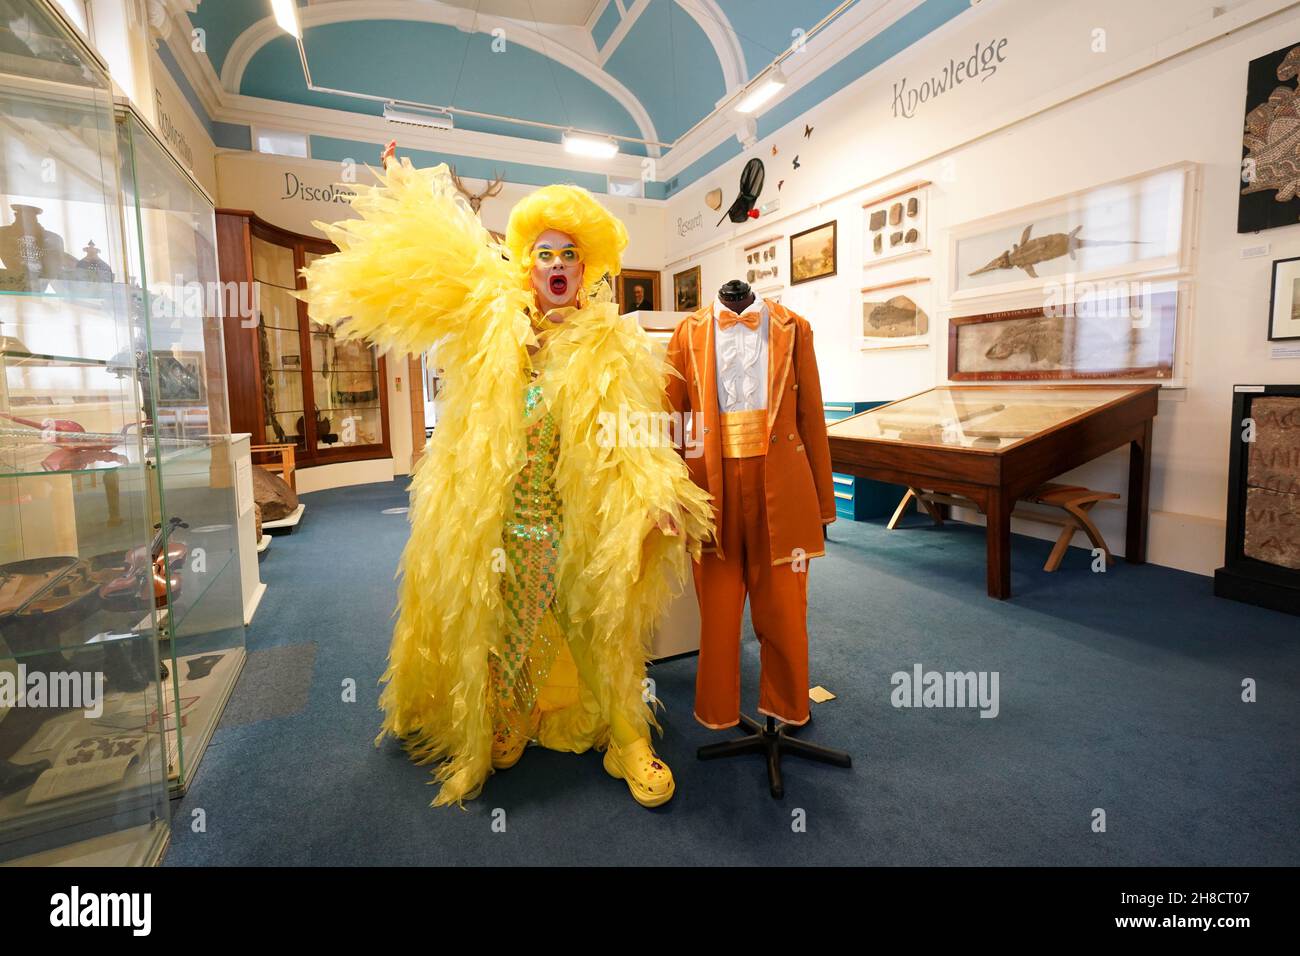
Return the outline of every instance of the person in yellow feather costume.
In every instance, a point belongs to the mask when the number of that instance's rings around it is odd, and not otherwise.
[[[604,768],[627,784],[637,802],[656,807],[672,797],[676,783],[649,743],[655,700],[643,689],[648,645],[657,621],[713,527],[709,496],[692,483],[680,455],[666,442],[617,440],[610,424],[664,413],[667,364],[634,320],[619,316],[602,279],[618,275],[626,228],[581,187],[556,185],[536,190],[513,207],[504,245],[497,243],[457,192],[445,165],[420,170],[386,156],[380,186],[358,188],[351,205],[361,218],[319,226],[339,248],[304,270],[309,311],[314,321],[337,324],[337,334],[416,354],[436,345],[446,384],[437,427],[412,478],[411,535],[402,557],[397,618],[380,703],[385,716],[377,743],[390,734],[400,739],[416,762],[438,762],[436,806],[477,797],[490,772],[514,766],[531,740],[556,750],[605,749]]]

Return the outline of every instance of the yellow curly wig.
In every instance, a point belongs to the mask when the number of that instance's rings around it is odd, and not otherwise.
[[[572,236],[581,251],[585,265],[584,285],[590,293],[606,273],[612,278],[620,272],[622,254],[628,243],[627,231],[623,223],[609,212],[585,189],[572,185],[552,185],[541,188],[519,201],[512,210],[506,232],[506,246],[511,259],[523,270],[525,284],[532,264],[532,247],[539,235],[550,228]]]

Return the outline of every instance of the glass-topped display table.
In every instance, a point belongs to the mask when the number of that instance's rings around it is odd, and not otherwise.
[[[1003,599],[1010,597],[1010,520],[1016,501],[1055,477],[1126,444],[1130,446],[1126,558],[1132,564],[1145,562],[1152,426],[1157,410],[1158,385],[1114,386],[1071,385],[1050,387],[944,386],[875,408],[831,425],[828,429],[833,471],[968,498],[986,515],[988,524],[988,595]]]

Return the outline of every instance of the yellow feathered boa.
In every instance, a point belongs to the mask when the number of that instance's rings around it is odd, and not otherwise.
[[[379,739],[390,733],[402,739],[417,762],[442,760],[435,777],[442,784],[435,805],[476,797],[489,773],[492,732],[488,655],[506,626],[502,597],[502,533],[525,448],[524,393],[534,367],[561,437],[555,484],[565,512],[556,598],[571,641],[587,641],[601,680],[586,696],[598,709],[595,722],[572,718],[573,733],[551,728],[549,744],[576,750],[603,743],[612,711],[653,719],[642,688],[648,645],[659,617],[713,527],[708,495],[691,482],[681,459],[670,446],[604,441],[611,420],[664,411],[667,367],[644,332],[609,303],[594,303],[572,313],[530,360],[532,293],[453,186],[445,166],[418,171],[405,162],[384,172],[380,188],[361,188],[352,203],[362,218],[332,225],[317,223],[341,250],[306,269],[310,313],[315,321],[339,323],[339,333],[403,351],[422,352],[437,343],[446,386],[438,424],[414,474],[411,489],[411,535],[402,557],[397,620],[380,704],[386,715]],[[659,514],[672,515],[682,534],[667,537],[652,529]]]

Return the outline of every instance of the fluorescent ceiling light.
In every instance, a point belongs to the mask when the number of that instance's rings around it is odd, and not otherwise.
[[[455,123],[451,114],[444,111],[411,106],[401,106],[390,102],[385,104],[384,115],[388,121],[399,124],[442,130],[452,130]]]
[[[565,133],[563,137],[564,146],[567,152],[579,155],[596,158],[611,158],[619,152],[618,144],[613,139],[572,133]]]
[[[753,113],[770,100],[786,85],[786,79],[780,69],[774,69],[762,76],[758,80],[749,90],[736,107],[736,111],[743,114],[749,114]]]
[[[301,28],[298,20],[296,0],[271,0],[274,17],[278,25],[288,33],[296,38],[301,39]]]

